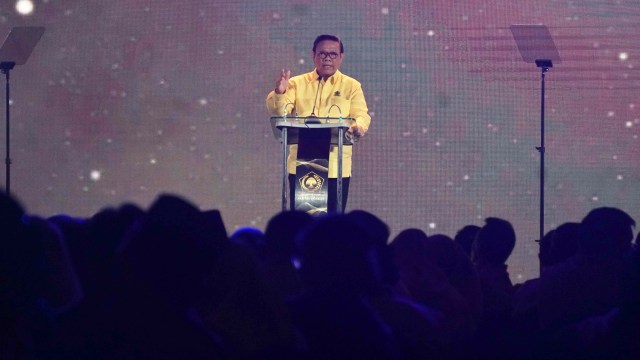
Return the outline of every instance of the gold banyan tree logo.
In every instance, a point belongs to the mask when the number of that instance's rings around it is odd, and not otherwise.
[[[313,172],[309,172],[309,173],[305,175],[299,179],[300,185],[303,190],[309,192],[316,192],[322,189],[324,182],[323,178],[317,174]]]

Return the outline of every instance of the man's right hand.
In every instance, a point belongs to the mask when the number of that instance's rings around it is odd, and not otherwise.
[[[288,85],[288,81],[292,72],[289,70],[282,69],[280,75],[280,77],[276,84],[275,91],[276,94],[283,94],[286,92]]]

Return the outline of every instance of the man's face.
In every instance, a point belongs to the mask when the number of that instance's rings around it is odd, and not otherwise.
[[[318,43],[314,52],[313,53],[314,65],[319,75],[326,78],[333,75],[339,68],[343,59],[343,54],[340,53],[340,46],[339,42],[329,40],[325,40]],[[335,56],[335,60],[331,58]]]

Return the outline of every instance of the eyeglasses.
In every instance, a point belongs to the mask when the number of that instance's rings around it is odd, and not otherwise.
[[[330,53],[324,52],[317,52],[316,54],[320,59],[324,59],[328,56],[332,60],[337,58],[339,54],[335,52],[328,52]]]

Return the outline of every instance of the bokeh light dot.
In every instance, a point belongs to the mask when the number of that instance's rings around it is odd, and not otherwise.
[[[30,0],[18,0],[16,3],[15,8],[18,13],[22,15],[29,15],[33,12],[34,8],[34,3]]]

